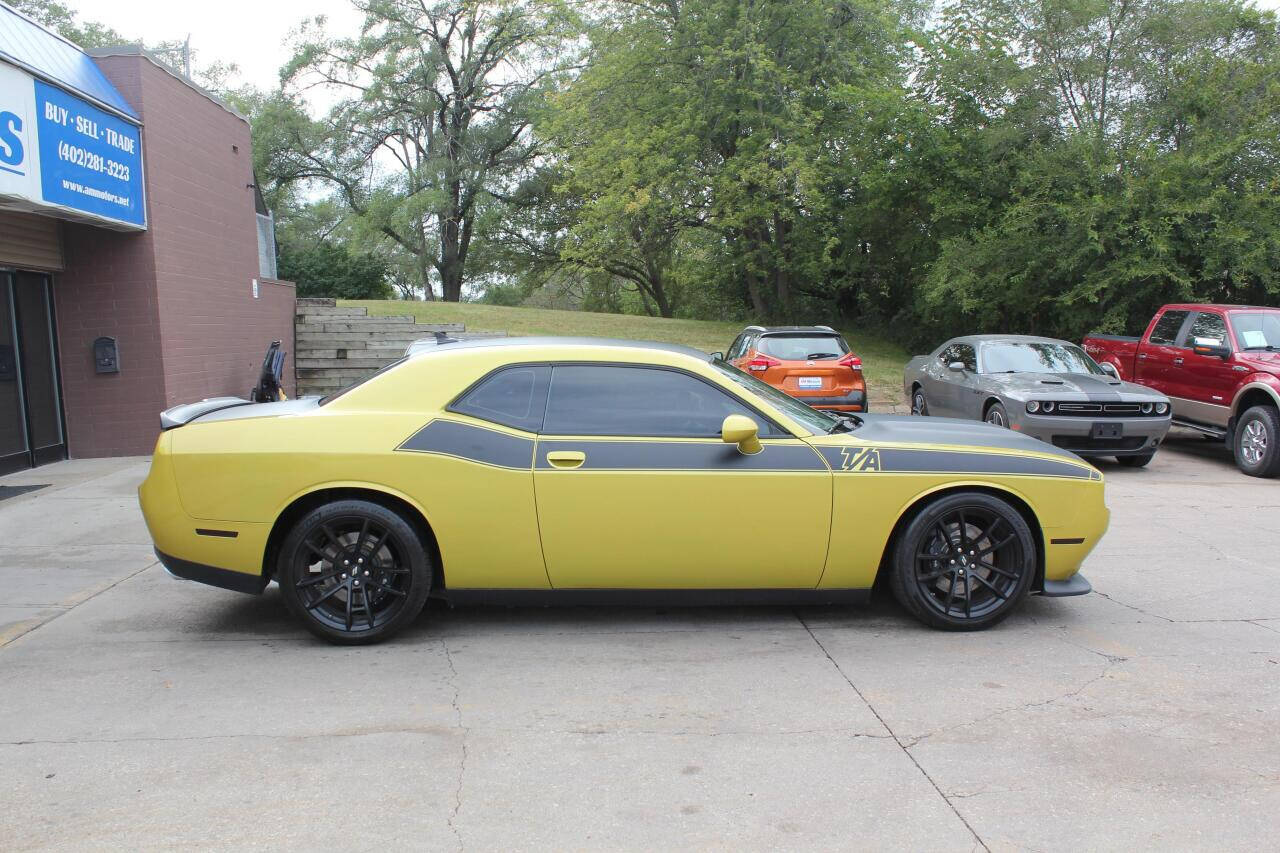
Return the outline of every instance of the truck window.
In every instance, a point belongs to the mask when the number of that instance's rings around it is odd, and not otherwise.
[[[1149,344],[1171,346],[1176,344],[1178,333],[1190,311],[1184,310],[1165,311],[1150,333]]]
[[[1224,316],[1214,313],[1201,312],[1197,314],[1191,325],[1186,341],[1188,345],[1194,344],[1196,338],[1206,338],[1215,340],[1221,343],[1229,343]]]

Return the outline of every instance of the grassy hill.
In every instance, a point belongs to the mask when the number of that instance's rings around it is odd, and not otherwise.
[[[513,335],[577,335],[659,341],[687,345],[709,352],[726,350],[743,327],[740,323],[656,318],[640,316],[528,308],[515,308],[466,303],[389,301],[343,301],[339,304],[366,308],[371,316],[413,315],[421,322],[437,323],[462,322],[469,331],[503,331]],[[896,344],[864,331],[846,328],[840,330],[852,348],[862,359],[873,403],[901,402],[903,366],[910,355]]]

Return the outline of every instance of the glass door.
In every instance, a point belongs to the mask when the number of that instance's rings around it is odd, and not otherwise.
[[[0,367],[0,471],[12,471],[66,458],[54,321],[51,279],[44,273],[19,271],[0,273]]]

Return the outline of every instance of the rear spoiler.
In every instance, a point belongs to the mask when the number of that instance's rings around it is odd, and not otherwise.
[[[216,397],[177,406],[164,411],[160,415],[162,431],[167,430],[181,426],[199,417],[212,412],[244,405],[252,404],[250,400],[236,397]]]

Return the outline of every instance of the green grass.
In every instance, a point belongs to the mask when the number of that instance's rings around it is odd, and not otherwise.
[[[707,352],[726,350],[743,327],[741,323],[654,318],[641,316],[529,308],[517,308],[468,303],[385,301],[340,301],[341,305],[367,308],[370,316],[393,316],[412,315],[421,323],[463,323],[468,331],[503,331],[512,335],[558,335],[607,337],[667,342],[691,346]],[[909,354],[897,345],[876,334],[844,327],[841,331],[852,348],[862,359],[873,402],[900,401],[903,370]]]

